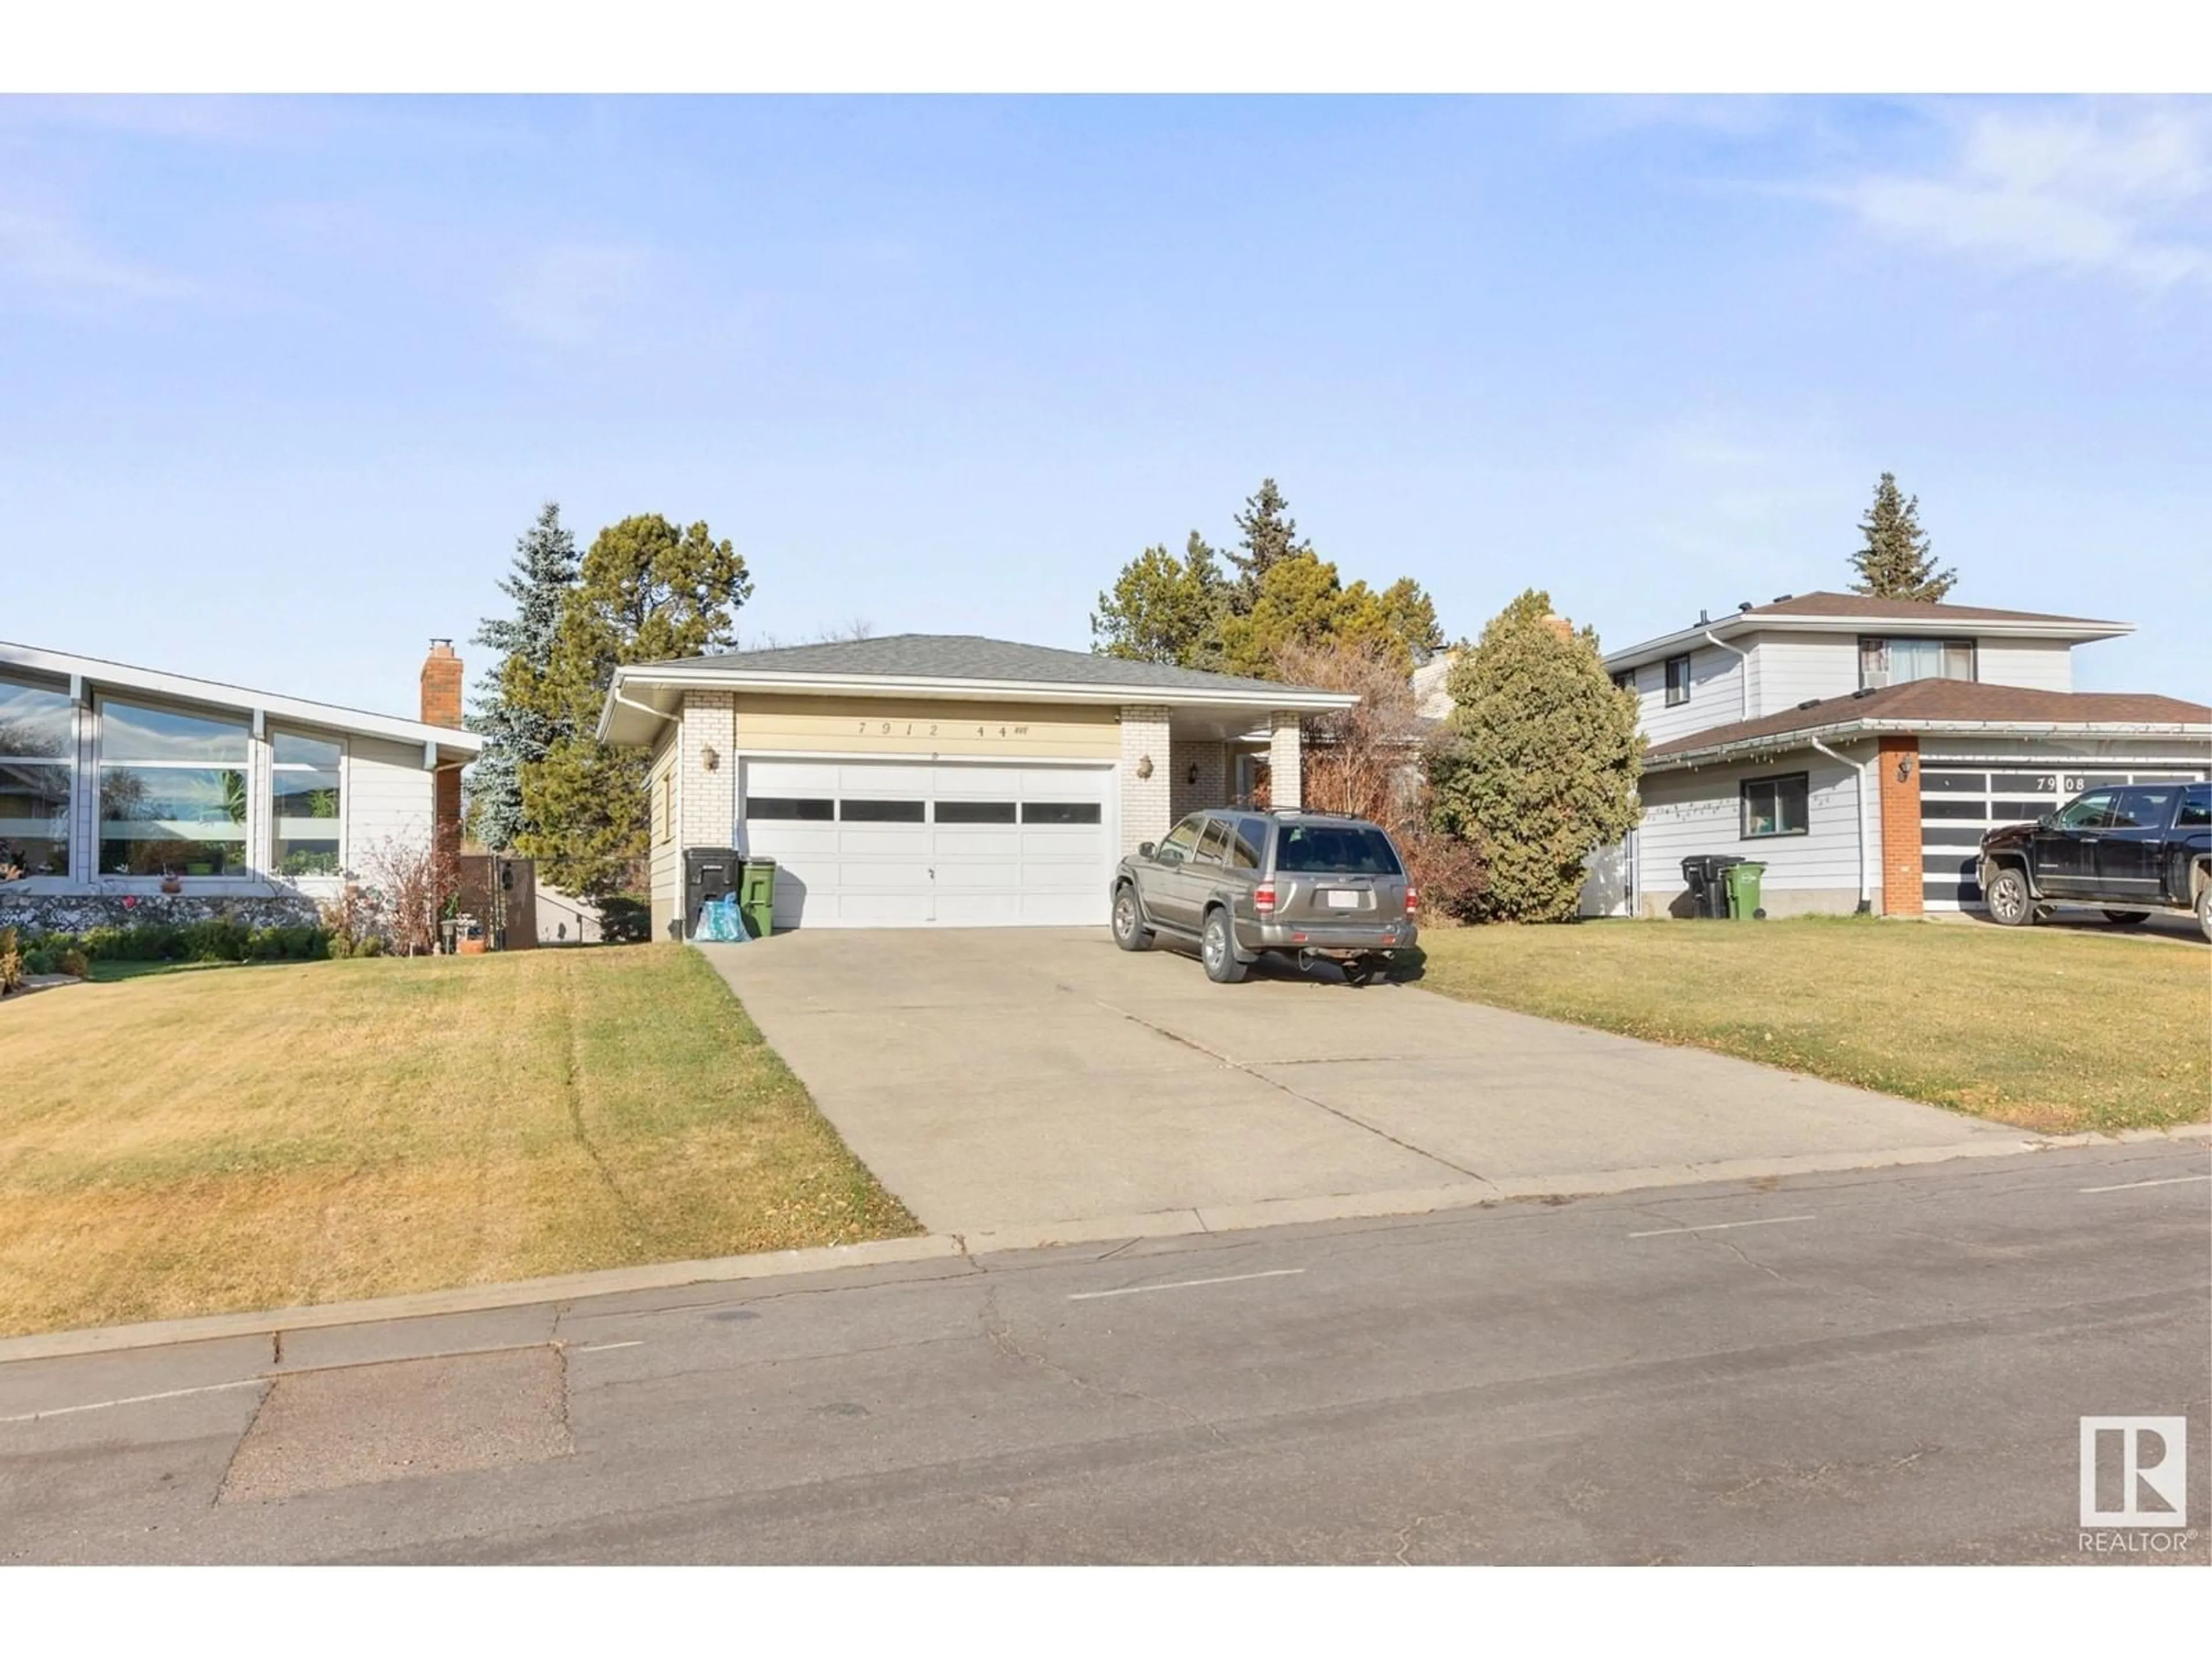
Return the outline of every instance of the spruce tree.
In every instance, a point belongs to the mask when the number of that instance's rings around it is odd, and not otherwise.
[[[1850,556],[1858,576],[1852,591],[1874,597],[1933,603],[1942,600],[1956,583],[1955,569],[1936,570],[1929,538],[1917,523],[1917,497],[1903,498],[1892,472],[1881,473],[1872,505],[1860,525],[1865,544]]]
[[[1287,503],[1273,478],[1264,478],[1258,492],[1247,499],[1244,509],[1234,516],[1241,535],[1238,547],[1227,556],[1236,570],[1241,610],[1249,611],[1258,597],[1261,586],[1269,570],[1282,560],[1313,551],[1310,544],[1298,539],[1296,524],[1288,513]]]
[[[512,616],[483,619],[472,641],[498,653],[498,659],[477,684],[466,726],[487,739],[485,748],[467,775],[471,828],[483,844],[500,852],[512,848],[526,830],[521,781],[522,768],[542,758],[567,729],[547,682],[562,602],[577,579],[578,561],[573,534],[560,522],[558,504],[548,501],[530,529],[518,539],[511,572],[498,586],[515,606]]]
[[[1613,685],[1592,629],[1572,631],[1553,613],[1548,595],[1531,589],[1487,624],[1478,643],[1455,664],[1448,684],[1455,707],[1429,764],[1437,828],[1471,843],[1487,865],[1487,884],[1475,907],[1482,919],[1527,921],[1564,921],[1575,914],[1589,854],[1634,829],[1641,814],[1637,788],[1644,746],[1634,696]]]

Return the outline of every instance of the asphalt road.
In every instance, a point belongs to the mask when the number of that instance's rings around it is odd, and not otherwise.
[[[2083,1553],[2076,1518],[2078,1419],[2086,1414],[2187,1418],[2192,1561],[2205,1561],[2212,1390],[2212,1182],[2201,1142],[2075,1152],[1308,1227],[1085,1247],[636,1295],[370,1328],[0,1366],[0,1561],[1797,1563],[2170,1560]]]

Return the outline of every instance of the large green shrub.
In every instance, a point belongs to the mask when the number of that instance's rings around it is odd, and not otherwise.
[[[1575,914],[1589,854],[1634,829],[1642,813],[1637,789],[1644,747],[1634,696],[1611,684],[1593,629],[1574,630],[1553,613],[1548,594],[1530,589],[1489,623],[1477,645],[1454,665],[1448,685],[1455,707],[1430,763],[1438,826],[1473,843],[1487,865],[1487,883],[1475,906],[1482,920],[1563,921]]]

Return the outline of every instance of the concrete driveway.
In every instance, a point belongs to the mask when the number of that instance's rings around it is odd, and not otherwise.
[[[1408,985],[1352,988],[1262,970],[1240,987],[1212,985],[1194,958],[1165,951],[1121,953],[1103,929],[803,931],[752,944],[702,947],[857,1155],[932,1229],[1000,1246],[1063,1237],[1197,1231],[1358,1213],[1409,1212],[1492,1199],[1886,1164],[2017,1149],[2022,1132],[1695,1050],[1671,1048],[1449,1000]]]

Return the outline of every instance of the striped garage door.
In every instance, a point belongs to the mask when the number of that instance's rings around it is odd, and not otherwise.
[[[2141,781],[2203,779],[2204,768],[2115,766],[2096,770],[2043,769],[2018,762],[1978,765],[1954,763],[1928,763],[1921,769],[1923,904],[1929,911],[1979,908],[1984,901],[1977,876],[1980,838],[1992,827],[2033,820],[2086,790]]]

